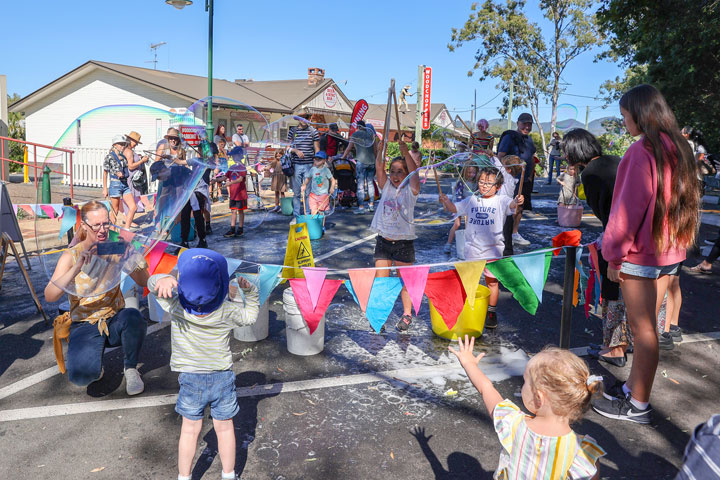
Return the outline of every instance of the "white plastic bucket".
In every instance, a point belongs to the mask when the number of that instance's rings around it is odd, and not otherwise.
[[[267,301],[260,306],[257,318],[254,324],[246,326],[234,328],[233,332],[235,339],[247,342],[256,342],[267,338],[269,334],[269,309]],[[233,279],[230,283],[229,292],[229,297],[232,302],[244,303],[243,296],[237,294],[238,288],[237,279]]]
[[[455,238],[457,257],[461,260],[465,260],[464,250],[465,242],[465,229],[458,229],[455,233]]]
[[[158,302],[155,294],[151,292],[147,295],[148,301],[148,308],[150,320],[156,322],[169,321],[169,313],[165,312],[160,306]]]
[[[324,346],[325,316],[321,319],[315,332],[311,335],[308,327],[295,301],[292,288],[286,288],[283,293],[283,307],[286,324],[286,329],[287,347],[289,352],[296,355],[305,356],[314,355],[322,352]]]

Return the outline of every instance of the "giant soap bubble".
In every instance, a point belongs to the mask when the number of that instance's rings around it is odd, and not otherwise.
[[[207,182],[220,162],[205,132],[206,116],[211,99],[214,108],[223,107],[225,116],[243,121],[248,128],[250,141],[240,156],[235,151],[237,161],[255,165],[263,161],[267,145],[263,137],[252,132],[264,132],[265,120],[261,114],[247,105],[227,99],[213,98],[199,101],[189,107],[168,110],[138,105],[115,105],[96,108],[78,117],[65,131],[44,159],[43,166],[50,170],[50,198],[39,188],[36,203],[52,207],[39,209],[35,221],[37,248],[46,273],[58,287],[73,295],[91,297],[106,292],[119,284],[122,273],[130,273],[158,242],[177,243],[172,237],[181,230],[179,225],[182,209],[210,208]],[[84,262],[79,272],[69,280],[52,277],[64,252]],[[258,201],[249,202],[259,214],[257,219],[249,222],[252,227],[259,226],[267,210],[257,206],[264,201],[256,188]],[[62,206],[62,199],[70,196],[69,173],[72,169],[74,189],[71,200],[72,206]],[[69,247],[64,233],[75,227],[76,235]],[[62,212],[62,219],[55,218],[54,211]],[[215,121],[221,120],[221,114],[215,114]]]
[[[320,135],[326,134],[330,137],[334,138],[342,143],[355,145],[361,147],[372,147],[376,140],[376,132],[370,124],[365,127],[359,126],[351,135],[349,126],[342,121],[331,123],[326,123],[314,121],[313,116],[309,119],[294,115],[283,117],[268,124],[266,128],[267,137],[270,142],[292,148],[293,144],[294,134],[301,125],[306,125],[317,130]]]

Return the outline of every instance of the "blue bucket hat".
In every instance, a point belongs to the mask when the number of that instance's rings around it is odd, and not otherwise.
[[[227,296],[229,287],[229,278],[227,261],[221,254],[209,249],[194,248],[184,251],[180,256],[177,263],[178,273],[178,297],[181,304],[188,313],[199,315],[208,314],[218,309]]]
[[[327,155],[325,151],[319,151],[314,154],[314,158],[320,158],[325,160],[327,159]]]

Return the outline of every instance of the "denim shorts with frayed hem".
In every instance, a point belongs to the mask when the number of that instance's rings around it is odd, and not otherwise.
[[[210,406],[211,417],[215,420],[227,420],[233,418],[239,411],[235,383],[235,373],[231,370],[206,373],[196,373],[184,372],[179,375],[180,390],[175,409],[178,414],[190,420],[201,420],[206,406]]]
[[[109,198],[120,198],[127,194],[131,193],[129,186],[125,183],[121,182],[120,180],[112,179],[109,185]]]
[[[628,262],[623,262],[621,266],[621,272],[632,276],[656,279],[662,275],[674,275],[678,270],[680,263],[664,266],[648,266],[638,265]]]

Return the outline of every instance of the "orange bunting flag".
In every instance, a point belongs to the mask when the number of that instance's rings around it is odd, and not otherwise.
[[[579,230],[569,230],[571,231],[566,231],[559,234],[552,239],[553,247],[572,246],[580,246],[581,237],[582,235]],[[555,250],[553,253],[556,257],[559,253],[559,250]]]
[[[375,269],[369,268],[365,268],[363,269],[352,269],[348,270],[349,275],[352,286],[357,298],[362,311],[365,313],[367,308],[368,303],[375,276]]]

